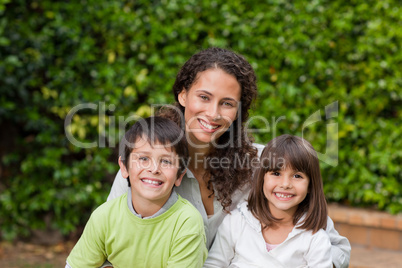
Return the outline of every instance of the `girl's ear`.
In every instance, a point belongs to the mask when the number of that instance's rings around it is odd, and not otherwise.
[[[186,89],[182,88],[184,89],[178,94],[178,100],[181,106],[185,107],[186,105],[186,101],[187,93]]]
[[[123,163],[121,159],[121,155],[118,160],[118,164],[119,164],[122,176],[122,177],[126,179],[129,175],[128,171],[126,167]]]

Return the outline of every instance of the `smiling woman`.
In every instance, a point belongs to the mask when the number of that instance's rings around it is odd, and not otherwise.
[[[240,86],[235,77],[226,73],[220,69],[210,69],[198,74],[196,81],[190,89],[181,91],[178,97],[179,103],[186,108],[184,114],[186,125],[186,132],[189,138],[187,141],[191,146],[200,148],[207,147],[227,130],[236,118],[240,100],[240,95],[241,91]]]

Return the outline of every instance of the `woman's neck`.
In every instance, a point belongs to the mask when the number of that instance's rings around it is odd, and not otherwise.
[[[195,174],[200,174],[200,173],[204,174],[206,169],[205,157],[209,154],[211,148],[207,147],[201,148],[197,148],[193,146],[188,146],[189,154],[190,159],[188,168]]]

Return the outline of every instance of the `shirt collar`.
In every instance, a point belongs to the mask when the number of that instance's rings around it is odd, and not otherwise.
[[[143,217],[135,211],[133,206],[132,201],[131,187],[128,188],[127,199],[127,204],[130,211],[136,216],[142,219],[149,219],[154,218],[162,214],[167,211],[170,207],[174,205],[178,199],[178,196],[174,189],[173,189],[171,194],[167,201],[166,202],[159,211],[152,215],[147,217]]]

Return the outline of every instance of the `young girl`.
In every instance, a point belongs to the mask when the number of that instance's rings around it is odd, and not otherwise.
[[[324,230],[327,224],[327,209],[317,155],[310,143],[299,137],[288,135],[282,135],[270,141],[262,152],[260,166],[254,176],[253,187],[247,202],[241,204],[228,216],[224,220],[219,229],[204,267],[333,267],[331,256],[331,243],[328,235]]]

